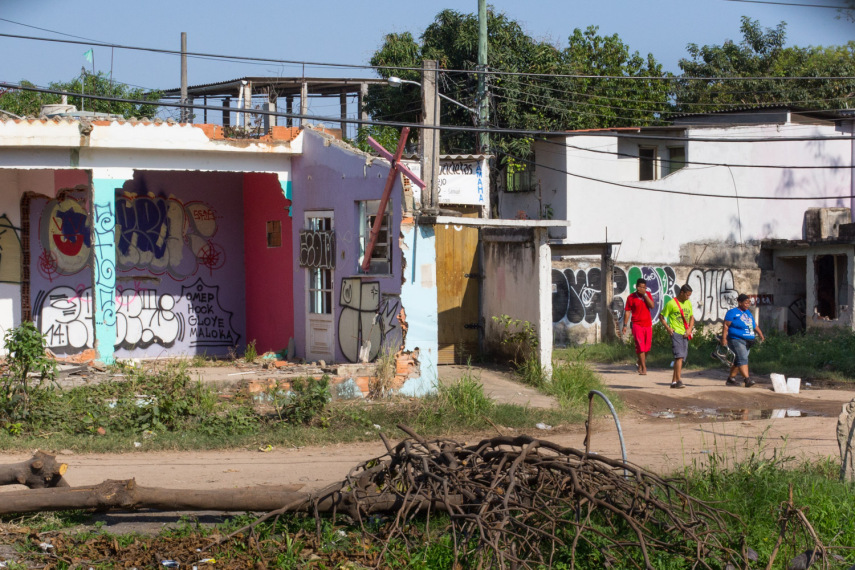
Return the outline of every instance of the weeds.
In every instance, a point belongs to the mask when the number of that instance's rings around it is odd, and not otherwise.
[[[383,346],[375,361],[375,371],[368,384],[368,397],[374,399],[386,397],[390,395],[394,387],[394,383],[396,376],[396,367],[397,355],[391,346]]]
[[[325,427],[329,425],[329,417],[326,412],[331,399],[331,394],[329,386],[329,377],[325,375],[319,380],[308,378],[304,379],[300,378],[294,379],[291,384],[291,390],[280,412],[280,417],[285,421],[290,423],[307,425],[316,422]]]
[[[489,414],[494,405],[493,401],[486,395],[482,384],[473,377],[470,370],[454,383],[439,386],[439,397],[442,407],[447,407],[454,411],[466,424],[474,424]]]
[[[244,361],[247,363],[253,363],[257,359],[258,355],[256,347],[256,340],[254,339],[247,343],[244,353]]]

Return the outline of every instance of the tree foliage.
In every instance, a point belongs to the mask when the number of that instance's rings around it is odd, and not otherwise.
[[[762,28],[758,21],[743,16],[741,26],[742,40],[738,43],[728,39],[721,45],[688,45],[689,58],[680,59],[679,65],[684,75],[675,88],[678,110],[689,112],[703,112],[763,104],[783,104],[806,109],[826,109],[847,108],[855,91],[855,79],[818,79],[822,77],[855,77],[855,41],[842,46],[818,47],[785,47],[786,23],[782,22],[773,28]],[[698,81],[689,79],[697,77],[706,79]],[[768,77],[782,78],[771,82]]]
[[[549,130],[605,127],[652,123],[659,119],[653,111],[667,105],[668,92],[667,83],[662,81],[627,81],[570,77],[566,75],[620,76],[664,76],[661,67],[650,54],[645,58],[630,50],[617,35],[601,37],[596,27],[574,31],[565,50],[530,37],[517,22],[501,13],[488,9],[488,67],[491,72],[488,76],[490,97],[490,128]],[[421,82],[420,68],[424,59],[437,59],[442,73],[439,80],[441,93],[471,108],[477,108],[477,82],[478,28],[477,16],[448,9],[440,12],[417,41],[410,33],[388,34],[370,61],[383,77],[396,76],[413,81]],[[421,97],[418,87],[404,84],[401,89],[372,85],[366,99],[366,108],[375,119],[420,123]],[[468,110],[443,101],[440,121],[445,125],[473,126],[477,119]],[[475,134],[443,132],[442,152],[471,152],[475,147]],[[514,136],[497,136],[490,142],[495,150],[522,155],[527,154],[531,140]]]
[[[124,84],[111,81],[103,72],[95,74],[86,73],[69,81],[49,83],[48,89],[123,99],[158,101],[160,93],[147,91],[140,88],[132,88]],[[61,95],[25,90],[9,90],[0,94],[0,109],[21,116],[39,116],[43,105],[60,103]],[[140,104],[84,98],[79,96],[68,96],[68,103],[76,106],[78,110],[83,110],[120,115],[126,118],[135,117],[154,117],[159,109],[155,104]],[[28,87],[36,87],[30,81],[22,80],[20,85]]]

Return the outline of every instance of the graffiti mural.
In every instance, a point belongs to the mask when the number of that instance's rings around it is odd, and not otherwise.
[[[599,321],[599,316],[603,301],[601,268],[596,267],[585,270],[581,269],[552,270],[553,295],[552,312],[554,324],[563,322],[571,326],[582,325],[589,326]],[[621,326],[627,296],[634,291],[637,279],[644,278],[654,300],[654,308],[651,312],[654,319],[658,318],[659,313],[669,299],[676,295],[679,289],[674,269],[669,266],[660,267],[632,266],[627,271],[620,267],[614,267],[611,286],[613,299],[609,307],[617,326]]]
[[[379,282],[363,282],[358,278],[342,279],[340,298],[341,311],[338,324],[338,335],[340,348],[345,357],[352,363],[360,360],[360,349],[368,347],[367,361],[373,361],[380,352],[384,340],[397,326],[397,317],[401,310],[399,297],[382,295]]]
[[[211,272],[225,265],[225,255],[222,247],[213,240],[218,228],[216,212],[207,204],[197,201],[184,203],[173,197],[158,197],[125,193],[115,198],[114,235],[116,264],[120,270],[146,270],[155,275],[167,274],[178,281],[196,274],[200,266]],[[39,238],[43,248],[38,267],[39,273],[51,282],[59,275],[75,275],[90,262],[92,250],[91,235],[86,207],[82,199],[66,196],[48,203],[41,218]]]
[[[733,275],[730,269],[696,269],[691,270],[688,276],[687,283],[693,290],[691,298],[693,304],[694,316],[697,321],[714,322],[722,321],[728,310],[736,306],[738,293],[735,288]]]
[[[44,209],[40,226],[40,240],[44,251],[39,257],[38,271],[42,276],[51,281],[58,275],[73,275],[87,266],[91,256],[91,232],[86,205],[83,201],[70,197],[50,201]]]
[[[116,348],[143,348],[153,345],[171,347],[177,342],[183,342],[192,347],[231,347],[239,344],[240,336],[231,325],[231,313],[220,306],[217,287],[208,286],[200,279],[190,286],[183,288],[179,298],[169,294],[159,294],[156,289],[140,288],[138,283],[132,288],[117,290],[112,305],[116,307]],[[69,353],[94,346],[93,322],[93,300],[91,287],[72,288],[67,286],[59,286],[46,293],[40,293],[34,306],[41,332],[46,335],[48,347],[56,352]]]

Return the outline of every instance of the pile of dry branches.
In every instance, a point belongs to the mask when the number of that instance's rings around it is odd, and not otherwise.
[[[365,533],[383,534],[375,537],[387,541],[396,537],[408,542],[410,523],[418,512],[439,509],[448,512],[452,527],[455,560],[467,561],[468,566],[511,568],[549,567],[560,559],[574,568],[577,560],[599,563],[604,567],[652,568],[658,557],[683,559],[687,567],[722,568],[729,564],[743,566],[744,555],[733,547],[739,540],[728,535],[725,518],[734,516],[685,494],[671,482],[636,466],[526,436],[489,438],[469,447],[445,438],[427,441],[404,426],[397,426],[411,436],[393,447],[384,437],[388,454],[353,468],[345,481],[318,494],[313,501],[317,508],[344,511],[360,523]],[[395,513],[386,525],[366,525],[371,514],[381,511]]]

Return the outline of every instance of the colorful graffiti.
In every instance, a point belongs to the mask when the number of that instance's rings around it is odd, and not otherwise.
[[[180,298],[169,294],[160,294],[154,289],[142,288],[137,284],[132,288],[117,291],[111,304],[116,307],[116,337],[115,348],[143,348],[153,345],[169,347],[182,340],[192,347],[231,347],[239,344],[240,336],[231,326],[232,313],[223,309],[219,304],[218,287],[207,286],[200,278],[191,286],[182,288]],[[72,352],[94,346],[92,288],[80,286],[77,290],[67,286],[60,286],[38,295],[34,306],[41,332],[46,336],[48,347],[57,352]]]
[[[589,326],[600,321],[599,316],[603,308],[602,275],[601,268],[596,267],[585,270],[579,269],[552,270],[553,294],[553,324],[563,322],[571,326],[582,325]],[[622,268],[614,266],[612,281],[612,301],[609,308],[618,326],[622,324],[624,309],[626,298],[634,290],[637,279],[644,278],[654,299],[654,308],[651,312],[654,319],[658,318],[659,313],[669,299],[677,294],[676,273],[670,266],[659,267],[631,266],[627,272]]]
[[[723,321],[724,317],[728,310],[736,306],[738,293],[735,287],[733,275],[730,269],[692,269],[688,276],[687,283],[693,290],[691,298],[693,303],[694,316],[697,321],[712,322]]]
[[[381,295],[379,282],[363,282],[358,278],[347,278],[342,280],[340,298],[341,311],[338,324],[338,334],[340,350],[350,362],[360,361],[360,351],[367,348],[367,361],[373,361],[380,352],[383,342],[396,327],[397,317],[400,311],[400,297]]]
[[[201,266],[212,272],[224,266],[225,255],[222,247],[212,240],[218,229],[217,215],[211,207],[201,201],[184,203],[173,197],[159,197],[126,193],[115,198],[114,235],[116,266],[121,270],[146,270],[156,275],[166,274],[178,280],[193,276]],[[51,281],[58,275],[74,275],[86,267],[91,258],[91,235],[85,203],[69,196],[47,203],[40,225],[40,240],[44,250],[39,259],[38,269],[42,276]]]

